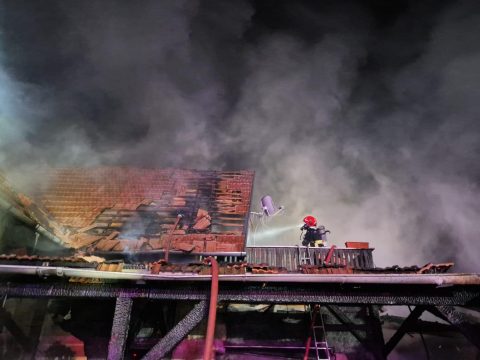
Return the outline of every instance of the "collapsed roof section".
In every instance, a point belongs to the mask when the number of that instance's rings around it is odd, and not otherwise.
[[[171,249],[195,253],[244,252],[254,175],[253,171],[238,171],[234,172],[167,169],[162,170],[118,167],[100,167],[96,168],[68,168],[45,170],[40,176],[42,181],[32,194],[33,201],[22,195],[16,195],[15,201],[27,213],[42,214],[42,219],[36,222],[42,224],[68,247],[92,251],[131,252]]]
[[[4,176],[0,173],[0,210],[5,210],[10,213],[22,223],[35,229],[33,230],[38,233],[60,245],[66,247],[71,247],[70,242],[64,228],[57,222],[53,220],[51,216],[43,209],[35,204],[30,198],[23,194],[16,191],[8,182]],[[0,224],[0,230],[6,230],[1,228],[3,224]]]

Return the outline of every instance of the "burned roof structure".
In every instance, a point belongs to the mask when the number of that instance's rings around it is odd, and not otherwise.
[[[31,329],[45,317],[45,309],[59,301],[58,308],[52,310],[68,332],[78,336],[87,356],[120,360],[126,358],[158,359],[173,354],[172,358],[190,358],[175,355],[185,346],[194,346],[202,327],[197,327],[206,316],[209,303],[205,348],[212,348],[217,308],[227,332],[223,345],[227,356],[241,348],[251,351],[252,345],[263,351],[296,351],[304,354],[304,358],[331,358],[325,329],[336,333],[337,345],[351,358],[371,358],[384,360],[422,313],[426,311],[452,324],[476,346],[480,347],[478,331],[454,306],[479,308],[480,304],[480,274],[445,274],[454,264],[428,264],[424,266],[377,268],[373,260],[373,250],[368,243],[346,242],[345,247],[265,246],[246,246],[246,241],[254,175],[251,171],[210,171],[165,169],[161,170],[117,167],[43,170],[35,187],[25,196],[0,176],[0,239],[3,253],[0,257],[0,294],[7,305],[0,313],[6,327],[27,354],[33,358],[42,353],[40,329],[23,335],[10,313],[29,314],[20,298],[35,299],[35,314],[31,320]],[[282,339],[273,344],[259,338],[237,340],[233,335],[236,325],[226,319],[239,317],[228,310],[230,305],[243,304],[289,304],[304,305],[304,310],[293,320],[302,322],[291,332],[300,337],[291,344]],[[383,339],[378,305],[415,305],[411,314],[388,342]],[[92,311],[100,329],[95,339],[90,336],[92,326],[88,319]],[[256,325],[250,316],[240,317],[247,327],[247,335]],[[267,323],[276,314],[264,311],[258,318]],[[292,324],[291,313],[285,320],[272,327],[284,330],[284,324]],[[323,329],[322,341],[311,340],[319,326]],[[14,227],[1,224],[8,217],[16,222]],[[168,262],[167,255],[170,249],[177,257]],[[56,251],[40,246],[53,243]],[[186,335],[196,331],[195,338],[184,339]],[[103,345],[97,346],[99,336],[105,338]],[[147,340],[142,334],[146,328],[150,330]],[[169,321],[170,315],[175,315],[179,321]],[[320,317],[322,326],[313,321]],[[217,299],[224,305],[217,307]]]
[[[61,244],[66,247],[94,252],[144,252],[162,250],[168,247],[173,250],[195,253],[238,253],[244,251],[254,175],[252,171],[211,171],[168,169],[149,169],[114,167],[68,168],[44,170],[39,176],[41,180],[28,197],[17,193],[2,179],[3,200],[18,208],[18,212],[45,228]]]

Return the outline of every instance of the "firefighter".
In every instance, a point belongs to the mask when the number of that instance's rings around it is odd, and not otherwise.
[[[304,230],[306,232],[303,236],[302,245],[304,246],[321,247],[326,246],[327,237],[326,236],[327,233],[330,233],[330,231],[325,229],[325,226],[321,225],[322,226],[317,227],[317,221],[315,217],[308,215],[303,220],[304,225],[301,227],[302,235]]]

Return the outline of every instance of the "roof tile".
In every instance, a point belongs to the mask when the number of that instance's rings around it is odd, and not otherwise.
[[[250,205],[253,182],[253,171],[222,172],[175,169],[148,169],[117,167],[100,167],[83,169],[73,168],[45,169],[41,175],[46,181],[46,185],[39,186],[34,195],[35,200],[54,220],[55,226],[69,229],[73,235],[68,238],[74,248],[88,247],[104,251],[137,251],[141,249],[160,249],[167,245],[165,239],[170,239],[171,246],[180,249],[193,249],[199,252],[230,251],[242,251],[245,243],[245,225]],[[176,229],[172,228],[180,212],[183,216]],[[112,229],[116,231],[119,238],[114,240],[112,236]]]

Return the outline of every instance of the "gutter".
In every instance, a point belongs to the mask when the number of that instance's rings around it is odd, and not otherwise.
[[[249,274],[231,275],[225,274],[219,275],[219,282],[288,283],[312,283],[359,284],[418,285],[450,286],[457,285],[480,285],[480,274],[469,273],[453,274],[297,274]],[[50,276],[63,277],[74,277],[98,279],[139,281],[211,281],[212,275],[182,274],[167,273],[160,274],[100,271],[89,269],[83,269],[59,267],[18,265],[0,265],[0,275],[22,275],[46,277]]]

